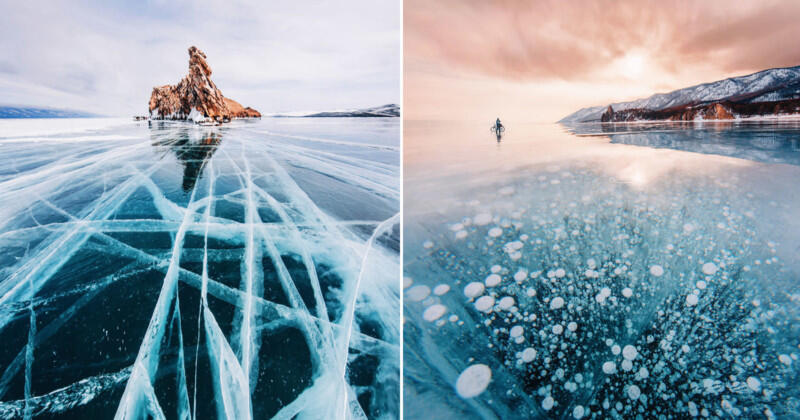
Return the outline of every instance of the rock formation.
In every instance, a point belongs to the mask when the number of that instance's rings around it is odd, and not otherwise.
[[[189,74],[176,85],[167,85],[155,87],[152,92],[149,104],[150,119],[191,120],[197,122],[213,122],[220,123],[236,118],[260,118],[261,114],[253,108],[245,107],[233,100],[225,97],[210,78],[212,71],[206,60],[206,55],[194,46],[188,48],[189,56]]]
[[[800,115],[800,99],[792,99],[778,101],[746,103],[723,101],[700,104],[691,104],[676,106],[660,110],[653,110],[642,108],[635,108],[615,111],[609,106],[606,112],[601,115],[601,122],[660,121],[658,120],[679,121],[720,120],[731,120],[739,118],[760,117],[771,117],[783,115]]]
[[[601,116],[601,122],[610,122],[614,120],[614,111],[611,105],[609,105],[606,111]]]

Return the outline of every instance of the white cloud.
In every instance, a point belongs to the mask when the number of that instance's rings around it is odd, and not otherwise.
[[[400,4],[397,0],[272,2],[204,0],[199,2],[177,1],[124,2],[120,1],[50,2],[46,7],[34,2],[6,2],[0,21],[0,101],[6,103],[80,109],[104,114],[125,115],[145,112],[152,86],[175,83],[186,74],[188,63],[187,47],[194,44],[206,53],[213,72],[212,78],[225,95],[263,112],[361,107],[400,101]]]

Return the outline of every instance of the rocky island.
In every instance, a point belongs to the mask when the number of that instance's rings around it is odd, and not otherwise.
[[[219,124],[237,118],[260,118],[261,114],[255,109],[243,106],[237,102],[223,95],[210,78],[212,71],[206,60],[206,55],[194,45],[188,49],[189,57],[189,73],[176,85],[154,86],[149,103],[149,113],[151,119],[166,120],[189,120],[199,123],[206,123]]]

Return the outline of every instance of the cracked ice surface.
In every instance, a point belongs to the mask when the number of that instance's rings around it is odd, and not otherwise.
[[[491,163],[463,164],[479,176],[439,174],[440,188],[419,189],[414,202],[405,207],[404,319],[404,397],[406,418],[478,419],[565,418],[796,418],[800,413],[800,287],[798,281],[797,187],[786,183],[800,176],[797,166],[741,165],[699,156],[711,171],[700,174],[674,171],[643,186],[609,173],[601,160],[574,159],[513,167],[507,154],[500,170],[476,172]],[[690,159],[684,152],[658,152],[647,165],[674,158]],[[445,294],[410,297],[423,288],[450,287]],[[500,144],[494,154],[516,153],[519,143]],[[631,146],[607,145],[621,162]],[[427,171],[427,185],[436,185]]]
[[[136,123],[114,120],[18,122],[0,132],[0,367],[0,418],[251,418],[304,419],[397,418],[399,407],[399,123],[395,120],[278,120],[237,121],[225,127],[204,128],[182,123]]]

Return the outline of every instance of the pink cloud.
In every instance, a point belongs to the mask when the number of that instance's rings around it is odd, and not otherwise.
[[[631,0],[609,1],[548,1],[406,0],[404,7],[404,76],[406,116],[428,115],[442,108],[468,109],[478,115],[484,100],[466,93],[493,92],[487,86],[502,82],[505,94],[513,96],[515,90],[507,84],[517,84],[520,97],[508,102],[518,104],[528,102],[536,115],[562,116],[581,107],[642,96],[774,67],[800,65],[800,24],[800,2],[782,1],[651,1]],[[567,97],[545,107],[539,102],[543,96],[556,97]],[[437,85],[446,86],[440,91],[430,90]]]

